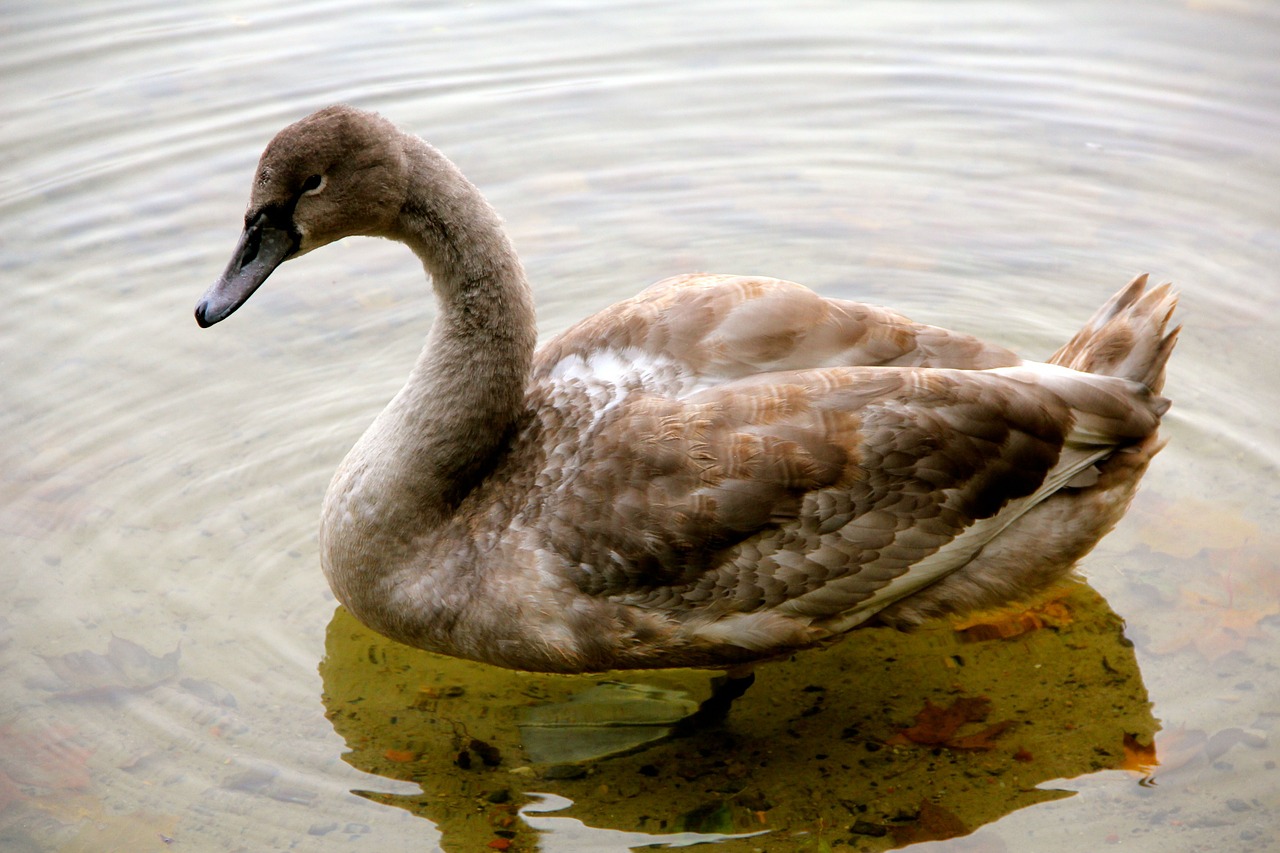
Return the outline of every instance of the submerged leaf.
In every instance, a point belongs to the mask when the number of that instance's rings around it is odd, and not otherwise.
[[[1236,548],[1255,540],[1259,534],[1258,526],[1238,512],[1220,504],[1181,497],[1176,501],[1167,500],[1158,495],[1150,495],[1135,508],[1132,516],[1142,522],[1136,529],[1138,541],[1158,553],[1178,558],[1194,557],[1206,548]]]
[[[154,656],[141,646],[113,635],[106,654],[85,651],[56,656],[42,656],[51,671],[62,681],[64,686],[56,691],[63,698],[85,698],[109,696],[124,692],[140,692],[156,686],[172,678],[177,674],[180,648],[161,657]]]
[[[893,828],[892,832],[895,843],[901,845],[954,838],[968,834],[970,830],[955,814],[925,798],[921,803],[920,812],[915,822],[906,826]]]
[[[905,744],[910,743],[929,746],[940,746],[956,750],[987,750],[994,747],[993,740],[1015,724],[1012,720],[1001,721],[969,735],[957,736],[958,731],[964,724],[986,721],[990,708],[990,700],[985,697],[960,697],[947,707],[938,706],[927,700],[922,710],[917,713],[914,725],[906,728],[888,739],[889,744]]]
[[[1280,615],[1280,578],[1273,568],[1275,542],[1242,548],[1204,551],[1202,561],[1212,568],[1181,589],[1171,602],[1172,610],[1165,618],[1152,626],[1154,638],[1150,649],[1159,655],[1193,649],[1208,661],[1216,661],[1228,654],[1245,650],[1250,641],[1268,639],[1267,622]]]
[[[989,712],[990,700],[985,697],[960,697],[947,707],[937,706],[927,699],[922,710],[917,712],[914,725],[906,728],[890,739],[890,743],[902,743],[908,741],[918,744],[935,745],[945,742],[964,724],[984,720]]]
[[[1132,734],[1126,733],[1123,738],[1123,759],[1119,769],[1137,772],[1147,776],[1159,763],[1156,753],[1155,743],[1143,744]]]
[[[949,739],[942,744],[949,749],[956,750],[984,751],[995,748],[994,739],[1016,724],[1011,719],[998,722],[975,733],[968,735]]]
[[[980,641],[996,639],[1007,639],[1045,628],[1064,628],[1074,621],[1074,613],[1065,598],[1071,593],[1064,588],[1054,597],[1033,606],[1012,610],[1006,608],[973,614],[961,621],[954,623],[953,627],[966,641]]]

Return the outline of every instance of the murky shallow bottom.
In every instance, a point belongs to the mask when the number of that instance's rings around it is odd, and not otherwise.
[[[1113,8],[906,4],[786,13],[752,6],[696,14],[666,6],[602,10],[512,6],[373,10],[329,4],[276,13],[230,2],[194,12],[140,5],[53,14],[37,4],[14,7],[0,52],[9,80],[0,265],[5,271],[0,532],[8,606],[0,613],[0,846],[6,850],[481,849],[601,850],[767,831],[722,845],[733,850],[877,849],[956,834],[941,850],[1268,849],[1277,842],[1277,635],[1280,631],[1274,374],[1276,209],[1265,188],[1278,179],[1273,13],[1250,3]],[[368,241],[337,245],[282,269],[231,324],[201,333],[190,308],[231,251],[254,159],[278,126],[336,99],[379,109],[451,153],[505,215],[528,266],[548,333],[667,274],[698,269],[783,275],[833,296],[861,299],[1046,354],[1137,268],[1179,282],[1186,328],[1171,369],[1169,439],[1127,520],[1083,565],[1091,584],[1001,624],[987,640],[942,625],[908,637],[873,630],[765,669],[723,725],[579,769],[530,761],[520,744],[520,715],[592,682],[507,673],[389,645],[335,610],[318,568],[314,532],[320,497],[339,458],[404,377],[430,316],[416,263],[400,247]],[[706,673],[659,673],[622,679],[704,696]],[[529,792],[566,797],[572,806],[534,815]]]
[[[530,834],[511,818],[527,790],[557,794],[578,804],[571,813],[596,832],[587,849],[610,849],[609,829],[623,826],[649,833],[644,843],[657,844],[680,832],[711,837],[767,831],[734,849],[804,849],[813,843],[859,836],[858,848],[877,849],[956,835],[1022,807],[1066,795],[1039,782],[1126,766],[1137,773],[1157,727],[1121,621],[1084,586],[1062,592],[1015,624],[1001,619],[974,624],[960,633],[945,628],[910,637],[888,630],[865,630],[837,649],[801,654],[789,663],[766,668],[733,710],[728,724],[707,726],[606,762],[559,762],[550,751],[532,768],[521,759],[530,752],[529,732],[520,725],[531,708],[545,708],[586,692],[591,679],[478,673],[477,668],[387,644],[340,613],[331,624],[322,671],[328,716],[351,748],[347,761],[379,775],[418,781],[426,794],[378,799],[431,817],[449,842]],[[628,682],[688,692],[700,700],[706,693],[706,676],[663,673],[625,676]],[[570,719],[557,732],[567,753],[582,740],[582,722]],[[978,639],[1023,629],[1016,643]]]

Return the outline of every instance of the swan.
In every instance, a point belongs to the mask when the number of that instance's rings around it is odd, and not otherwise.
[[[195,307],[201,328],[223,321],[245,302],[279,264],[351,235],[400,240],[420,258],[433,286],[439,310],[408,380],[341,462],[323,501],[320,538],[322,568],[338,600],[369,628],[410,646],[515,669],[571,673],[668,667],[704,667],[736,672],[872,623],[908,629],[927,619],[1024,598],[1058,580],[1118,522],[1161,441],[1157,430],[1170,402],[1159,394],[1179,328],[1169,328],[1177,297],[1168,284],[1150,287],[1140,275],[1111,298],[1071,340],[1041,364],[973,336],[913,322],[888,309],[824,297],[792,282],[753,276],[693,274],[668,278],[582,321],[537,348],[531,286],[493,208],[444,154],[379,115],[339,104],[287,126],[268,143],[256,170],[242,234],[228,266]]]

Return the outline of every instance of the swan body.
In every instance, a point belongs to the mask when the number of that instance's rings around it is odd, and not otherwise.
[[[440,309],[409,380],[352,449],[331,481],[321,518],[323,568],[338,599],[372,629],[412,646],[514,668],[566,672],[683,666],[737,667],[826,641],[869,621],[907,628],[931,616],[989,606],[1036,592],[1065,574],[1121,517],[1160,441],[1156,430],[1169,402],[1159,395],[1177,331],[1168,327],[1176,300],[1168,285],[1148,288],[1142,275],[1116,294],[1071,341],[1043,363],[1025,361],[1007,349],[860,303],[823,298],[797,284],[768,278],[698,274],[667,279],[576,324],[535,351],[534,309],[523,269],[492,208],[443,154],[376,115],[336,105],[283,129],[269,144],[259,163],[239,248],[195,311],[202,327],[221,321],[245,301],[279,263],[348,235],[371,235],[402,241],[421,257]]]

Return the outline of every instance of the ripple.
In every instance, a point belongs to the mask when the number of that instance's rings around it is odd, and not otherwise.
[[[49,716],[59,743],[100,744],[89,791],[111,815],[168,814],[188,836],[268,850],[306,838],[325,850],[359,839],[390,849],[424,846],[422,823],[346,794],[369,780],[337,759],[345,748],[322,714],[317,668],[333,606],[319,569],[315,537],[319,503],[338,460],[405,377],[434,311],[417,262],[400,247],[368,240],[331,247],[280,270],[242,313],[212,331],[195,328],[191,307],[230,253],[260,147],[284,124],[335,100],[377,109],[428,138],[461,164],[505,215],[532,277],[546,334],[665,275],[697,269],[778,275],[1011,343],[1029,354],[1049,353],[1120,283],[1139,269],[1179,281],[1187,326],[1170,371],[1170,442],[1143,491],[1173,503],[1195,494],[1270,530],[1280,449],[1271,424],[1280,389],[1268,370],[1275,333],[1274,257],[1280,233],[1271,187],[1280,179],[1276,12],[1261,4],[1161,6],[881,3],[803,9],[766,4],[564,3],[458,5],[222,2],[194,9],[136,0],[93,4],[10,3],[0,41],[0,70],[12,84],[0,133],[5,289],[0,517],[11,600],[5,670],[15,688],[0,717]],[[116,635],[159,657],[180,650],[175,677],[116,706],[51,699],[44,655],[102,655]],[[1247,697],[1227,711],[1180,697],[1190,662],[1143,662],[1165,719],[1257,711]],[[1145,600],[1116,579],[1117,612]],[[65,791],[27,810],[52,815]]]

